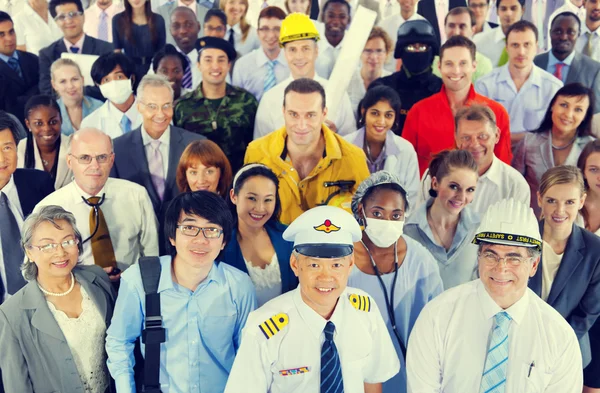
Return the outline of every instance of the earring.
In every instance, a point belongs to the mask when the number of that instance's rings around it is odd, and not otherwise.
[[[437,191],[431,188],[430,188],[428,192],[429,194],[432,198],[436,198],[438,195]]]

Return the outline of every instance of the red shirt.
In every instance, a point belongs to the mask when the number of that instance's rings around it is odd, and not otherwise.
[[[409,110],[402,133],[402,137],[411,142],[417,152],[420,174],[422,175],[428,167],[433,155],[443,150],[455,148],[455,121],[446,93],[445,85],[441,87],[441,91],[418,102]],[[511,164],[512,156],[510,136],[510,123],[508,113],[502,105],[482,95],[476,93],[471,83],[466,104],[476,103],[488,106],[495,113],[497,125],[500,130],[500,138],[494,149],[495,155],[501,160],[509,165]]]

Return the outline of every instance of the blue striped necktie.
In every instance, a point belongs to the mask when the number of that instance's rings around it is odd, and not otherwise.
[[[12,57],[8,59],[8,63],[9,67],[15,71],[20,78],[23,79],[23,75],[18,60],[13,57]]]
[[[510,326],[511,318],[506,312],[498,312],[494,318],[494,323],[491,334],[491,338],[485,364],[484,371],[481,382],[480,393],[504,393],[506,384],[506,372],[508,363],[509,349],[508,331]]]
[[[192,89],[192,65],[190,59],[188,58],[186,54],[182,53],[186,60],[186,64],[184,64],[184,75],[182,81],[182,87],[186,88],[187,89]]]
[[[277,63],[277,59],[272,61],[267,61],[266,66],[267,64],[267,73],[265,78],[263,92],[265,93],[270,89],[275,86],[276,82],[276,79],[274,69]]]
[[[321,374],[320,393],[344,393],[341,365],[337,348],[333,340],[335,329],[335,325],[330,321],[328,321],[324,329],[325,339],[321,351]]]

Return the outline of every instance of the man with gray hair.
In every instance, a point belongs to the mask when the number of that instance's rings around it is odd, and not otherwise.
[[[83,252],[80,257],[83,264],[95,264],[101,266],[109,275],[112,281],[118,281],[120,272],[136,262],[142,256],[158,255],[158,241],[157,222],[149,196],[145,189],[139,185],[126,180],[109,178],[109,174],[114,161],[114,154],[111,138],[100,130],[89,128],[80,130],[74,134],[67,159],[67,164],[73,173],[75,180],[46,197],[36,206],[34,211],[38,211],[42,206],[57,205],[73,213],[83,238]]]

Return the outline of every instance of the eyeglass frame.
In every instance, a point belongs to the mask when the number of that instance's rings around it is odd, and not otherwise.
[[[261,27],[257,29],[257,31],[262,33],[265,34],[271,33],[280,34],[281,30],[281,27],[275,27],[271,28],[264,26]]]
[[[83,12],[79,11],[69,11],[69,12],[65,14],[61,14],[57,15],[54,19],[55,22],[63,22],[67,20],[68,19],[74,19],[83,15]]]
[[[387,51],[384,49],[363,49],[363,52],[361,52],[367,56],[367,57],[371,55],[382,56],[387,54]]]
[[[84,154],[80,156],[77,156],[70,153],[68,153],[68,155],[73,157],[77,160],[79,164],[84,165],[90,165],[95,158],[98,164],[103,164],[108,162],[110,158],[114,153],[115,152],[112,152],[107,154],[102,154],[95,156]],[[89,162],[83,162],[81,161],[83,157],[85,157],[86,156],[90,157],[90,158]],[[106,156],[106,159],[101,161],[100,159],[102,156]]]
[[[59,245],[60,245],[62,249],[66,251],[69,248],[75,247],[79,245],[79,239],[71,239],[58,243],[50,243],[43,246],[29,245],[28,248],[31,249],[35,249],[42,252],[46,254],[50,254],[56,250],[57,250]],[[65,244],[69,242],[71,244]]]
[[[157,113],[159,109],[164,112],[165,111],[170,111],[174,110],[174,106],[173,102],[165,104],[160,107],[156,104],[152,103],[146,103],[140,100],[139,103],[143,105],[147,108],[153,113]],[[166,108],[165,107],[169,106],[169,108],[164,109]]]
[[[488,266],[493,267],[497,266],[504,259],[504,265],[512,267],[519,267],[533,259],[536,257],[521,257],[511,256],[499,257],[495,254],[488,251],[482,251],[477,253],[478,257],[484,258],[484,263]],[[519,261],[518,263],[509,263],[506,259],[513,258]],[[493,256],[496,262],[490,263],[492,262],[485,259]],[[483,255],[487,253],[487,256]]]
[[[205,239],[209,240],[213,240],[218,239],[222,236],[224,232],[223,229],[218,228],[214,227],[199,227],[192,225],[187,225],[179,224],[178,223],[177,228],[181,231],[182,235],[189,237],[194,237],[194,238],[198,236],[200,232],[202,232]],[[195,235],[191,235],[184,233],[183,227],[193,228],[197,230]],[[217,230],[219,234],[215,237],[208,237],[206,234],[205,230]]]

